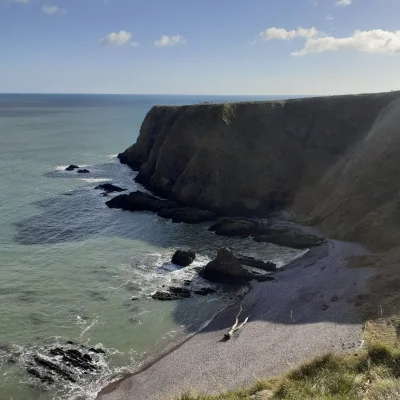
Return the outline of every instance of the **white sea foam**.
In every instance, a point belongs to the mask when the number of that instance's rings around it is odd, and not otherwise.
[[[79,180],[84,182],[91,183],[95,183],[108,182],[112,180],[111,178],[80,178]]]

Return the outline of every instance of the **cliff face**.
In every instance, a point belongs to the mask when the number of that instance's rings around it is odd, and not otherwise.
[[[137,143],[120,155],[121,161],[139,170],[138,180],[157,193],[174,199],[182,203],[227,214],[250,215],[262,215],[271,210],[284,205],[292,208],[303,216],[309,216],[332,232],[342,235],[352,235],[351,231],[371,209],[367,206],[354,205],[354,214],[343,222],[333,218],[332,213],[342,213],[343,202],[349,202],[355,190],[359,190],[357,203],[364,196],[368,197],[378,187],[369,185],[370,178],[379,186],[380,198],[386,198],[387,192],[382,190],[381,171],[376,166],[391,160],[390,171],[396,174],[396,145],[400,146],[400,137],[394,133],[397,125],[386,121],[398,118],[397,105],[388,106],[400,97],[400,92],[381,94],[312,98],[275,102],[235,103],[229,104],[206,104],[178,107],[153,107],[144,120]],[[372,207],[381,206],[382,201],[375,198]],[[387,185],[389,192],[396,189],[391,185]]]

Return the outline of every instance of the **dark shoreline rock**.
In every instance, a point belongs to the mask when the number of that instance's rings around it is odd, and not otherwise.
[[[275,263],[271,262],[266,262],[259,260],[253,259],[255,258],[239,255],[237,258],[241,264],[263,270],[269,272],[276,272],[277,270],[277,266]]]
[[[90,171],[86,169],[79,169],[77,172],[77,173],[82,174],[86,174],[90,173]]]
[[[104,190],[105,193],[121,192],[126,191],[128,190],[109,183],[105,183],[100,185],[99,185],[94,188],[96,190]]]
[[[259,226],[259,222],[238,218],[222,217],[217,220],[215,224],[210,227],[209,230],[220,236],[234,237],[241,236],[249,236],[257,231]]]
[[[189,289],[178,287],[170,287],[168,291],[156,291],[151,297],[155,300],[165,301],[178,300],[189,298],[191,297],[191,293]]]
[[[186,267],[193,263],[196,257],[196,253],[195,252],[190,250],[188,251],[181,250],[177,250],[173,256],[172,259],[172,263],[184,267]]]
[[[77,165],[72,164],[70,165],[66,168],[65,167],[65,171],[75,171],[73,170],[81,168]]]
[[[205,279],[213,282],[237,284],[244,284],[254,279],[259,280],[264,279],[263,275],[255,274],[249,271],[242,266],[240,262],[228,248],[220,248],[218,252],[216,259],[208,263],[199,274],[199,275]]]
[[[325,242],[325,239],[320,237],[308,234],[295,229],[283,229],[272,229],[266,232],[253,235],[253,239],[257,242],[265,242],[274,244],[280,246],[288,247],[298,249],[305,249],[319,246]]]

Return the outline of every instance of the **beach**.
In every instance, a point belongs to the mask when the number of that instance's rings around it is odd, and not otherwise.
[[[332,240],[328,240],[325,244],[312,250],[305,256],[297,260],[284,271],[278,273],[274,282],[258,283],[242,300],[241,321],[249,315],[249,322],[229,341],[223,341],[224,335],[233,324],[239,309],[239,304],[223,311],[203,330],[157,361],[150,362],[128,378],[110,385],[101,391],[98,398],[102,400],[154,400],[169,399],[186,392],[211,394],[246,387],[256,380],[275,376],[318,354],[329,352],[347,352],[356,350],[362,346],[361,338],[363,323],[351,302],[352,298],[363,291],[364,282],[374,273],[372,268],[349,269],[346,265],[347,257],[365,254],[366,250],[361,245]]]

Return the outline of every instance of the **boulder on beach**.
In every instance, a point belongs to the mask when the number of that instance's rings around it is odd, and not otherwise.
[[[176,251],[172,258],[172,263],[184,267],[188,266],[193,263],[196,257],[196,255],[195,251],[189,250],[190,251],[179,250],[177,251]]]
[[[80,167],[76,165],[72,164],[68,166],[65,170],[66,171],[74,171],[75,169],[79,169]]]
[[[220,248],[218,252],[216,259],[208,263],[200,273],[200,276],[210,281],[226,283],[231,283],[242,284],[250,281],[253,279],[257,279],[258,275],[253,274],[243,267],[240,262],[228,248]]]
[[[149,211],[158,212],[164,209],[177,208],[177,204],[171,201],[159,199],[147,193],[141,191],[137,191],[127,194],[119,195],[115,197],[106,203],[108,207],[113,208],[121,209],[131,211]]]
[[[118,192],[122,192],[128,190],[109,183],[105,183],[97,186],[93,189],[98,190],[104,190],[104,192],[109,193]]]
[[[77,172],[77,173],[84,174],[90,173],[90,171],[86,169],[79,169]]]

